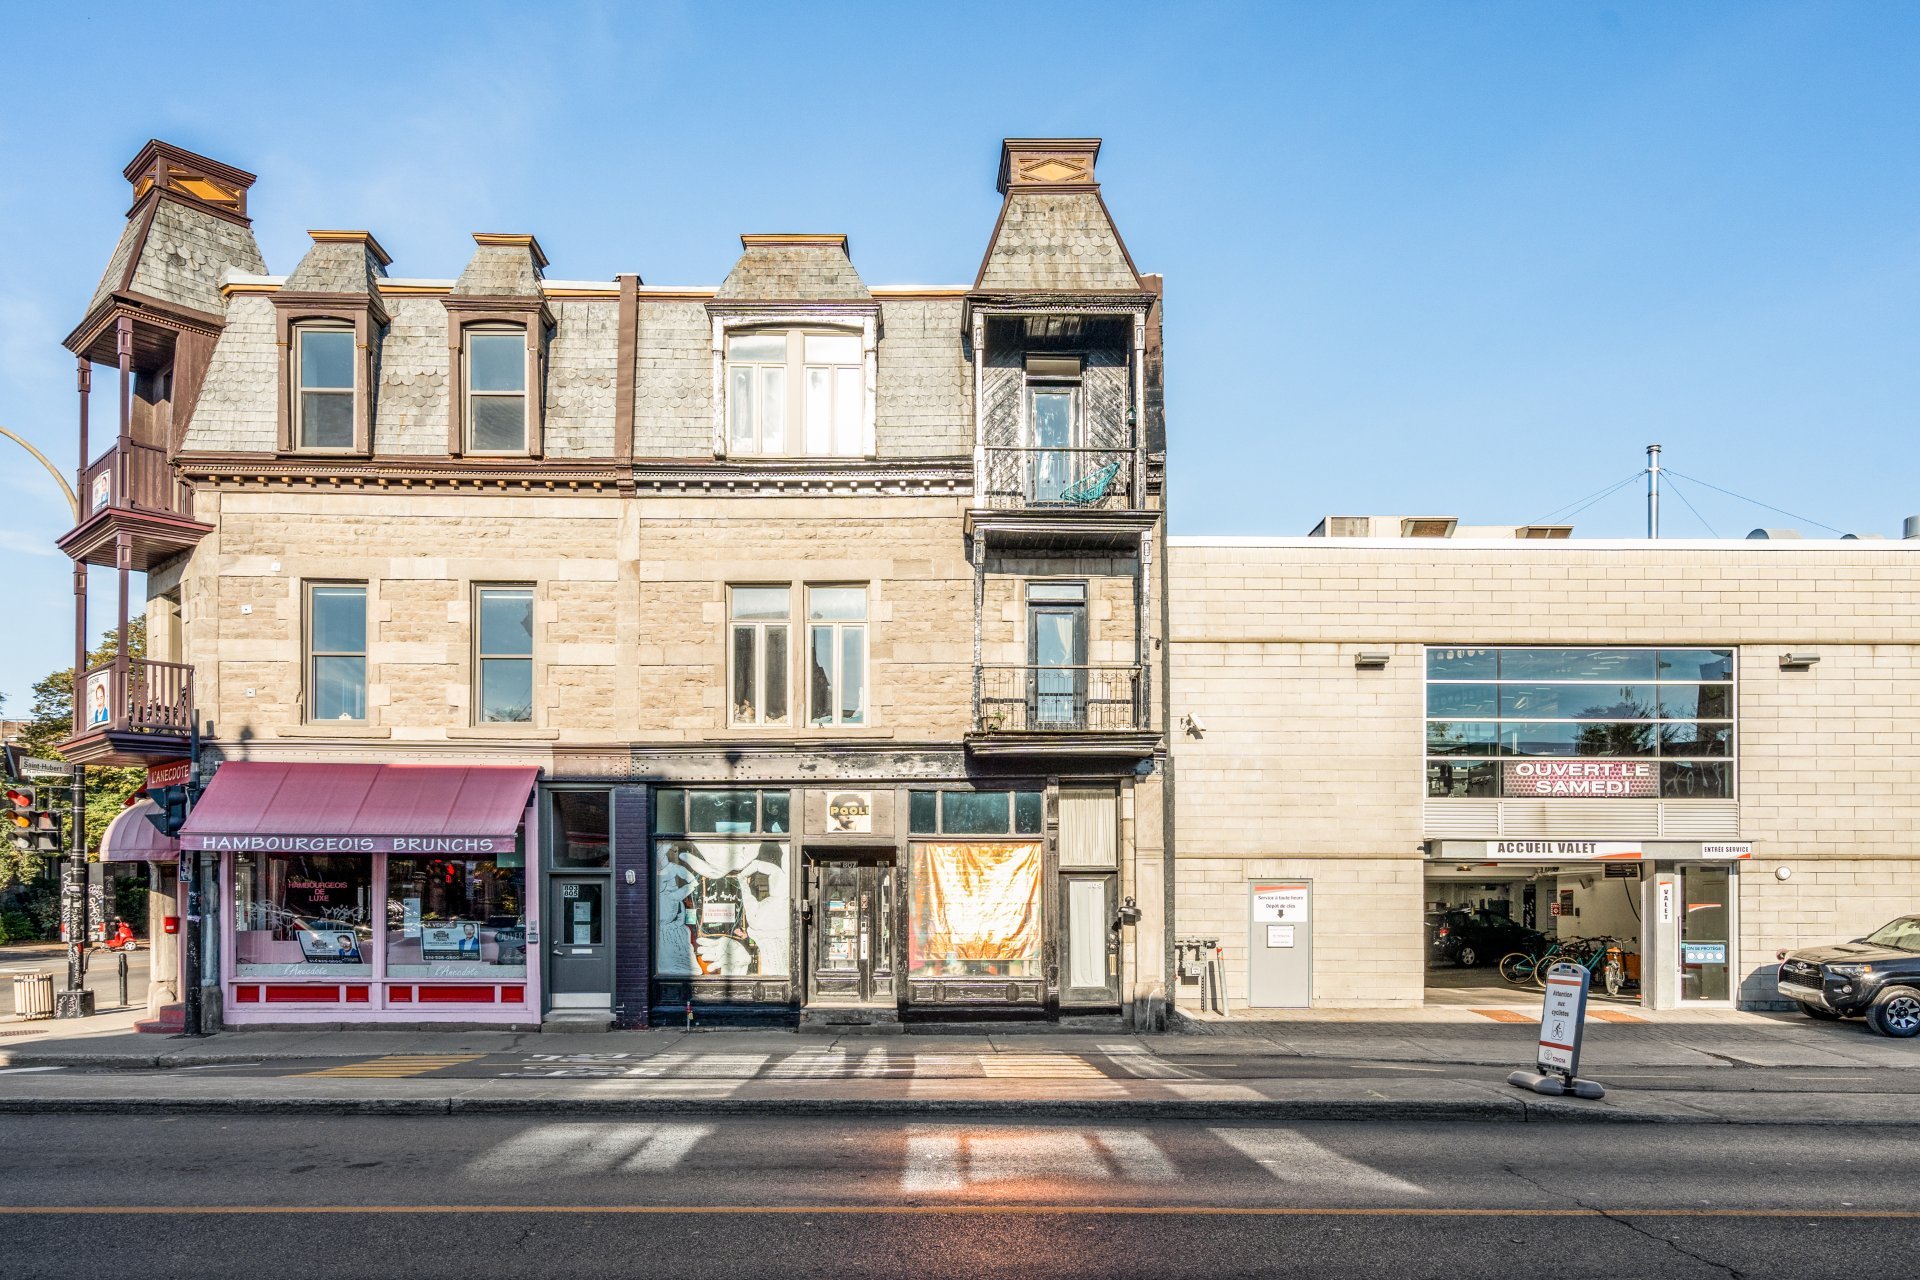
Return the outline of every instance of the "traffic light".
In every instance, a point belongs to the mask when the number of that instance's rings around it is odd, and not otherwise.
[[[147,820],[163,835],[170,837],[177,836],[186,818],[188,810],[188,794],[186,785],[145,788],[144,793],[157,806],[157,811],[146,813]]]
[[[58,855],[62,850],[61,823],[56,813],[37,807],[34,789],[16,784],[6,788],[5,795],[8,805],[6,817],[13,842],[20,851],[46,856]]]

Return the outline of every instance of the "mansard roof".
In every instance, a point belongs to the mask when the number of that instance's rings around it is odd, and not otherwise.
[[[1145,289],[1099,192],[1094,166],[1101,145],[1099,139],[1006,139],[1003,146],[998,187],[1006,198],[975,283],[976,292],[1137,292]]]
[[[716,303],[872,303],[872,295],[851,263],[846,236],[836,234],[742,234],[743,253],[716,292]]]
[[[476,250],[450,291],[453,296],[535,298],[542,296],[542,272],[548,260],[535,238],[524,234],[475,233]]]
[[[312,246],[281,285],[286,292],[361,295],[377,294],[380,280],[385,277],[390,258],[370,232],[357,230],[311,230]]]

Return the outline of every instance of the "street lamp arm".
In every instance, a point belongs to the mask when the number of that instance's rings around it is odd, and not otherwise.
[[[42,464],[59,485],[69,503],[76,525],[80,519],[80,505],[73,489],[62,472],[34,445],[16,433],[0,425],[0,434],[20,445]]]

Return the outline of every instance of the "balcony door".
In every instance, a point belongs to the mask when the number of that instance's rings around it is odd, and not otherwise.
[[[1034,729],[1069,729],[1086,727],[1087,685],[1087,604],[1085,583],[1034,582],[1028,584],[1028,725]]]
[[[1078,479],[1076,454],[1079,388],[1069,385],[1039,384],[1028,387],[1028,478],[1029,500],[1037,503],[1060,502]]]

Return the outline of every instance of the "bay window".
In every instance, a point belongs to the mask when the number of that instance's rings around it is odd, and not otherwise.
[[[787,330],[734,333],[726,341],[725,393],[728,451],[736,455],[855,457],[865,454],[866,389],[865,358],[862,336],[853,332]]]

